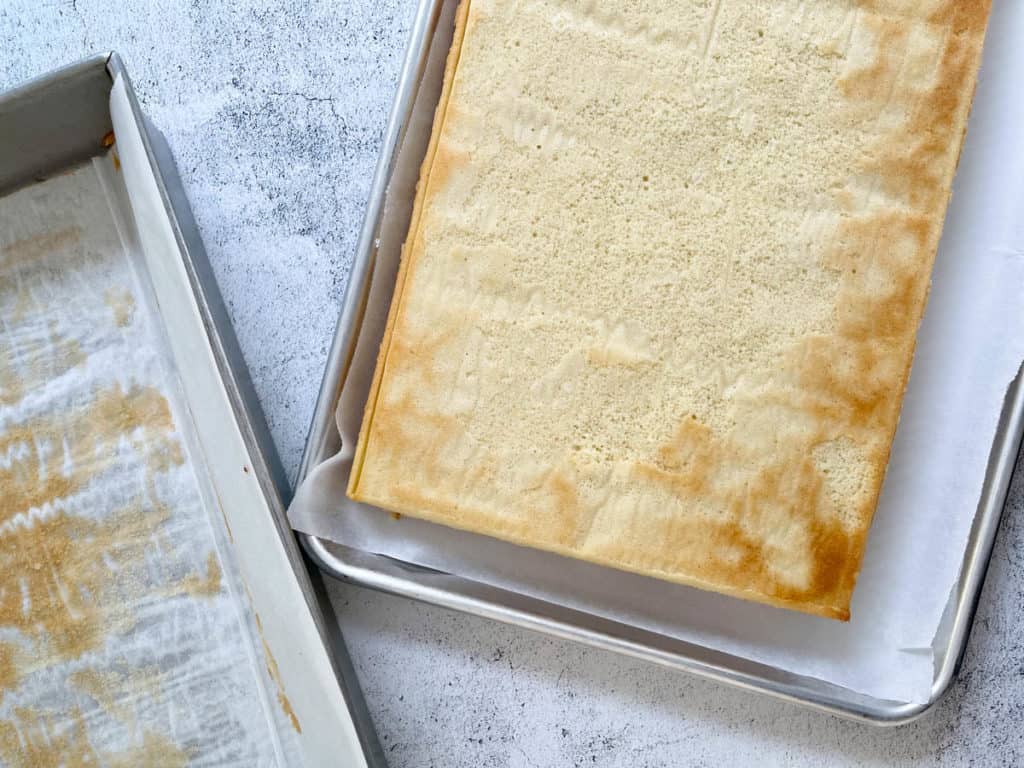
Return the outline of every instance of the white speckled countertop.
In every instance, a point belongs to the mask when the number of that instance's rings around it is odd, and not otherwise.
[[[171,145],[278,448],[290,473],[297,466],[343,290],[416,0],[305,1],[203,0],[0,0],[0,90],[96,51],[117,50],[125,60],[144,109]],[[353,587],[332,585],[332,597],[391,766],[606,766],[773,765],[847,766],[1024,765],[1024,476],[1015,483],[960,679],[934,712],[915,724],[890,731],[855,725],[676,674],[618,656]]]

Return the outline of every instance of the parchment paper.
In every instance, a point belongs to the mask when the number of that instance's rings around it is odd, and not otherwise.
[[[212,520],[201,468],[183,425],[189,424],[138,256],[134,225],[115,149],[73,172],[31,186],[0,200],[0,765],[187,765],[271,766],[283,764],[282,749],[262,680],[265,673],[232,582],[232,565]]]
[[[353,448],[390,296],[415,176],[405,172],[390,187],[367,316],[337,414],[344,447],[339,454],[316,469],[300,488],[289,514],[294,528],[351,546],[441,570],[680,638],[888,700],[917,703],[928,700],[934,676],[933,640],[959,573],[1006,391],[1024,359],[1024,317],[1018,308],[1024,290],[1024,104],[1018,85],[1024,72],[1024,5],[1016,0],[995,0],[975,106],[934,273],[932,288],[885,484],[852,606],[852,620],[846,624],[744,602],[519,547],[408,518],[394,520],[385,512],[349,501],[344,494]],[[419,126],[409,133],[428,131],[432,103],[418,105]]]

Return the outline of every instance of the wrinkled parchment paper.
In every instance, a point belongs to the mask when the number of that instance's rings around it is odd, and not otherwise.
[[[519,547],[413,519],[394,520],[386,512],[349,501],[344,494],[354,445],[388,305],[420,156],[399,165],[414,170],[391,185],[367,318],[337,414],[343,451],[310,474],[289,511],[294,528],[357,548],[423,565],[697,643],[887,700],[917,703],[928,700],[934,677],[933,639],[959,573],[1006,390],[1024,359],[1024,317],[1018,308],[1024,289],[1024,103],[1017,86],[1024,73],[1024,5],[1016,0],[995,0],[976,102],[933,279],[932,288],[887,477],[852,606],[853,620],[845,624],[736,600]],[[437,89],[418,106],[419,130],[427,131]]]
[[[201,474],[182,426],[181,401],[139,261],[133,255],[132,219],[114,151],[74,171],[0,198],[0,764],[15,766],[62,765],[212,765],[267,766],[281,764],[281,748],[262,680],[263,670],[231,578],[231,563],[220,556],[222,533],[212,525]]]

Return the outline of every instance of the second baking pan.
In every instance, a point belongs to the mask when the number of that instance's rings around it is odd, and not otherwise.
[[[74,757],[85,762],[175,765],[207,760],[234,765],[321,765],[344,758],[348,765],[373,765],[380,753],[348,668],[284,515],[284,481],[169,153],[159,134],[146,122],[119,57],[101,55],[27,83],[0,98],[0,349],[0,546],[8,597],[22,589],[16,606],[6,599],[0,620],[0,762],[13,765],[63,764]]]

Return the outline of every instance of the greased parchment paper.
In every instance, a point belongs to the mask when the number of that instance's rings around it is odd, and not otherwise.
[[[188,430],[189,424],[141,262],[123,175],[117,144],[111,152],[76,169],[0,199],[0,764],[14,767],[75,764],[112,766],[209,764],[247,766],[282,765],[287,751],[274,724],[275,709],[265,692],[263,664],[251,638],[220,531],[210,520],[211,505]]]
[[[1024,361],[1024,318],[1018,309],[1024,288],[1024,106],[1017,84],[1024,73],[1024,5],[1016,0],[995,0],[975,104],[940,250],[895,443],[848,624],[741,601],[516,546],[413,519],[394,519],[386,512],[347,500],[345,489],[368,387],[385,321],[419,161],[405,162],[389,189],[367,314],[336,414],[344,446],[339,454],[317,468],[300,488],[289,514],[294,528],[360,549],[387,555],[543,599],[833,683],[878,698],[915,703],[928,700],[934,676],[933,640],[958,578],[1006,391]],[[429,133],[437,82],[420,97],[410,135]],[[439,28],[450,37],[450,25],[443,19]],[[431,55],[444,56],[445,41]]]

